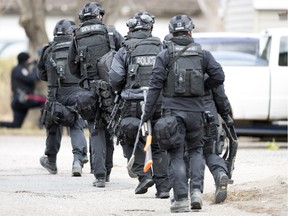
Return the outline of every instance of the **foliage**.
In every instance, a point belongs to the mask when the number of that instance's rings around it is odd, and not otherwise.
[[[0,59],[0,118],[1,122],[3,120],[12,121],[12,113],[10,105],[11,92],[10,87],[11,89],[10,76],[11,69],[15,64],[15,59],[11,57],[10,57],[6,59]]]

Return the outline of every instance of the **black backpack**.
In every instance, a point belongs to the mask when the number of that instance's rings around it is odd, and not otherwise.
[[[111,67],[112,63],[112,62],[117,51],[115,49],[115,44],[114,40],[115,28],[114,26],[107,26],[108,35],[109,39],[110,47],[110,51],[100,58],[97,64],[97,69],[99,73],[100,79],[105,80],[103,81],[109,82],[108,73]]]

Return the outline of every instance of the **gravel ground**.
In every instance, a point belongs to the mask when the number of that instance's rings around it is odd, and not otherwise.
[[[95,216],[109,215],[113,216],[128,215],[157,215],[162,216],[170,214],[170,199],[155,199],[156,187],[151,187],[147,193],[142,195],[135,195],[134,191],[138,180],[129,178],[126,169],[126,161],[123,157],[121,146],[115,146],[114,163],[110,181],[105,188],[96,188],[91,185],[95,177],[90,173],[90,166],[85,164],[82,177],[71,177],[72,155],[69,137],[63,135],[62,146],[58,156],[58,175],[51,175],[39,165],[39,158],[43,155],[46,137],[41,134],[37,136],[33,135],[18,135],[0,134],[0,143],[0,215],[10,216],[34,216],[39,215],[44,216],[48,215]],[[287,205],[287,166],[287,143],[275,143],[285,148],[274,150],[264,148],[269,144],[251,139],[240,139],[240,144],[236,160],[234,175],[234,184],[229,186],[227,199],[223,204],[213,204],[215,186],[211,175],[207,168],[205,175],[204,204],[202,210],[197,213],[203,216],[226,216],[241,215],[245,216],[260,215],[287,216]],[[192,212],[180,214],[189,216]]]

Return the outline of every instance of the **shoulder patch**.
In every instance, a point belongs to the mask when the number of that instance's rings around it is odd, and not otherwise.
[[[29,73],[27,69],[26,68],[22,68],[21,72],[24,76],[28,76]]]

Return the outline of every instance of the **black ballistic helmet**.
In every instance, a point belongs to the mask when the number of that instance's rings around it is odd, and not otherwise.
[[[76,26],[75,22],[71,21],[72,20],[63,19],[59,21],[58,21],[56,25],[55,26],[53,33],[54,36],[67,35],[71,35],[73,33],[74,29]]]
[[[105,11],[102,6],[102,5],[96,2],[92,2],[85,4],[83,8],[80,12],[79,14],[79,18],[81,22],[87,20],[95,18],[99,15],[104,16],[105,12]]]
[[[194,25],[191,18],[186,15],[177,15],[172,18],[169,23],[169,32],[173,34],[173,33],[180,32],[188,32],[192,31],[193,28],[194,30]]]
[[[129,18],[129,19],[126,23],[127,26],[131,32],[142,29],[143,30],[152,30],[153,26],[153,25],[155,22],[155,16],[152,15],[146,12],[139,12],[135,14],[134,15],[134,16]]]

